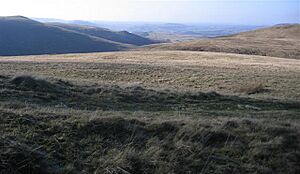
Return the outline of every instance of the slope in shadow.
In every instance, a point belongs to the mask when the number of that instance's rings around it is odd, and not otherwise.
[[[125,49],[131,46],[130,45],[122,44],[117,42],[111,41],[105,39],[84,34],[72,31],[49,25],[37,22],[28,18],[20,16],[13,17],[0,17],[0,56],[24,55],[45,54],[72,53],[97,52],[106,51],[116,51]]]
[[[110,29],[96,27],[90,26],[86,26],[73,24],[53,23],[49,23],[49,25],[54,26],[55,26],[69,30],[82,33],[93,36],[98,37],[117,42],[139,46],[152,44],[156,43],[158,43],[150,39],[146,38],[130,33],[126,31],[117,31],[119,32],[108,30]]]
[[[4,77],[0,78],[0,88],[3,88],[1,95],[2,101],[7,101],[13,103],[17,102],[22,103],[26,101],[33,104],[37,104],[41,106],[54,106],[62,104],[64,107],[94,110],[98,109],[105,110],[134,110],[157,111],[168,111],[175,110],[179,108],[212,111],[231,111],[254,110],[280,110],[295,109],[299,108],[299,103],[287,103],[276,101],[265,101],[246,98],[242,98],[234,96],[223,96],[214,92],[209,93],[193,92],[185,92],[165,90],[147,89],[140,86],[135,86],[125,87],[114,85],[97,85],[85,86],[72,84],[61,80],[53,80],[49,81],[28,76],[19,76],[14,78]]]

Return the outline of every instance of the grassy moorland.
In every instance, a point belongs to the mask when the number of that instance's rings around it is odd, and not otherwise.
[[[257,56],[199,52],[173,51],[157,52],[126,52],[10,57],[0,57],[0,173],[105,173],[110,174],[171,173],[298,173],[300,169],[298,164],[300,159],[299,134],[300,92],[299,82],[300,60]]]

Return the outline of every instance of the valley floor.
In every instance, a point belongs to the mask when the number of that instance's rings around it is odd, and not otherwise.
[[[122,173],[126,174],[131,173],[298,173],[300,157],[299,115],[300,111],[300,60],[258,56],[218,53],[179,51],[132,51],[128,52],[6,57],[0,57],[0,173],[105,173],[109,174]]]

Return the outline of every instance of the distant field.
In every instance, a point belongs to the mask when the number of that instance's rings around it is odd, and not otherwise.
[[[9,57],[0,57],[0,173],[102,173],[106,174],[151,173],[161,174],[166,173],[216,173],[220,174],[261,173],[299,173],[300,141],[300,124],[299,120],[300,106],[300,60],[293,59],[221,53],[186,51],[132,51],[128,52],[76,54]]]
[[[200,39],[193,41],[181,42],[177,43],[165,44],[160,44],[147,46],[140,49],[147,50],[177,50],[198,51],[221,52],[234,53],[252,55],[270,56],[277,57],[291,58],[300,59],[300,24],[290,25],[279,26],[251,31],[229,36],[212,39]]]
[[[141,36],[143,36],[153,40],[158,40],[166,42],[177,42],[188,41],[195,40],[201,38],[201,36],[193,35],[184,34],[180,34],[164,32],[150,32],[148,33]]]

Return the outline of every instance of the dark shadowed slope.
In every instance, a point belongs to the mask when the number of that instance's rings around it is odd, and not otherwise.
[[[50,23],[50,25],[55,26],[57,26],[66,29],[82,33],[97,37],[103,38],[109,40],[122,43],[136,45],[136,46],[147,45],[152,44],[157,42],[151,40],[151,39],[146,38],[130,33],[126,31],[121,31],[117,32],[109,30],[110,29],[96,27],[92,26],[71,24],[55,23]]]
[[[144,48],[146,49],[178,50],[202,51],[221,52],[234,53],[256,55],[269,56],[300,59],[300,27],[299,23],[294,25],[284,25],[276,26],[269,28],[261,29],[229,36],[225,37],[221,37],[213,39],[204,39],[195,41],[170,44],[157,45]]]
[[[13,17],[0,17],[0,55],[22,55],[45,54],[70,53],[97,52],[106,51],[115,51],[124,49],[131,46],[100,38],[87,35],[80,33],[41,23],[35,21],[21,16],[15,16]]]

